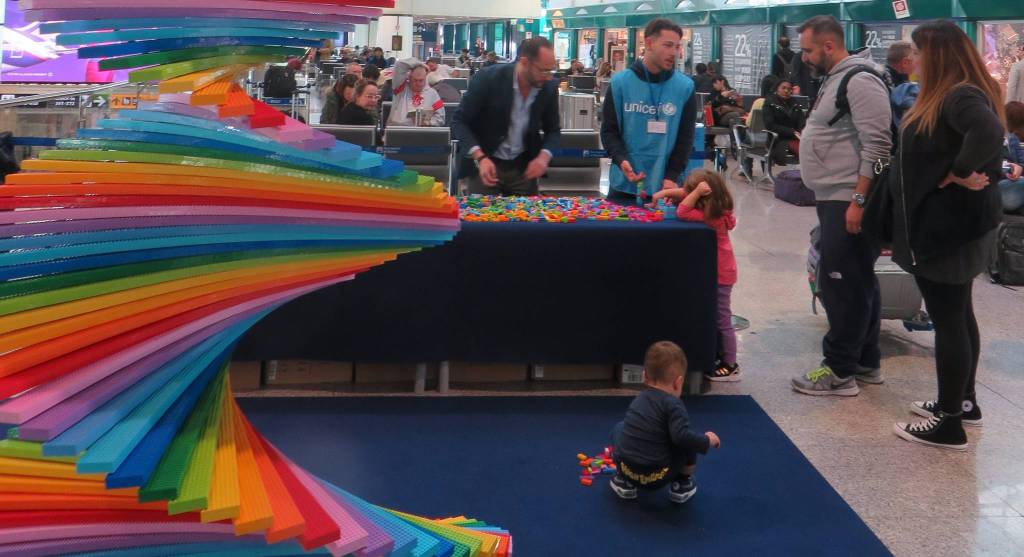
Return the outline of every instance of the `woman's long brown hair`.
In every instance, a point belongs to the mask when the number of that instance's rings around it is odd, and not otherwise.
[[[961,85],[970,85],[979,88],[989,99],[1000,120],[1004,121],[1003,95],[999,84],[988,72],[979,53],[963,30],[949,20],[935,20],[918,26],[912,33],[912,39],[919,52],[920,68],[920,92],[916,101],[902,122],[902,127],[916,125],[917,133],[932,134],[937,124],[944,99],[949,91]]]
[[[695,208],[702,211],[707,222],[721,217],[725,211],[734,209],[734,203],[729,190],[720,174],[713,171],[702,169],[696,169],[689,174],[683,186],[684,191],[690,193],[702,182],[707,182],[711,189],[711,194],[698,200]]]

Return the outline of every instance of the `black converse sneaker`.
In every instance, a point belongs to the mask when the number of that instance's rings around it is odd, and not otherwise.
[[[977,427],[983,425],[982,414],[980,408],[977,403],[966,398],[963,402],[962,421],[963,425]],[[915,414],[924,417],[930,417],[938,411],[938,403],[934,400],[928,401],[916,401],[911,404],[911,411]]]
[[[740,381],[741,378],[738,364],[729,365],[724,363],[719,363],[713,371],[704,375],[709,381],[718,382],[735,382]]]
[[[685,503],[693,497],[697,491],[696,485],[690,476],[684,476],[673,481],[670,486],[669,495],[670,501],[674,503],[681,504]]]
[[[897,422],[894,426],[894,433],[903,439],[912,442],[942,448],[957,450],[966,450],[968,443],[961,421],[962,412],[954,415],[939,411],[924,421],[911,424]]]
[[[620,473],[622,472],[617,472],[610,482],[611,489],[622,499],[629,500],[637,498],[637,487]]]

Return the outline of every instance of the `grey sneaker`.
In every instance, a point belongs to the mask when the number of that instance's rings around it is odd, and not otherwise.
[[[812,396],[855,396],[860,392],[854,377],[840,378],[834,374],[828,366],[823,366],[804,375],[798,376],[792,380],[792,386],[795,391]]]
[[[856,380],[862,383],[874,385],[884,384],[884,379],[881,372],[881,369],[858,366],[858,370],[855,376]]]

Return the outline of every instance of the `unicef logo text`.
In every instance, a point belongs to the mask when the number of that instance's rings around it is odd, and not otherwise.
[[[657,112],[657,107],[650,104],[638,102],[628,103],[624,106],[624,111],[628,113],[637,113],[651,115],[655,115]],[[661,113],[667,116],[673,116],[677,111],[677,106],[670,102],[665,102],[660,105]]]

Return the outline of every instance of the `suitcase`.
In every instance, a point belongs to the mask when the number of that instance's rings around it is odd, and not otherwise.
[[[1006,214],[997,231],[996,238],[996,250],[994,260],[990,266],[989,271],[992,281],[999,284],[1019,286],[1024,285],[1024,216],[1020,215]]]
[[[876,263],[875,270],[879,282],[881,293],[881,318],[908,321],[918,321],[922,312],[923,297],[913,276],[905,271],[892,261],[891,257],[883,255]]]
[[[800,170],[789,170],[779,173],[774,179],[774,194],[776,198],[791,204],[798,206],[813,206],[816,204],[815,195],[813,191],[806,187],[801,178]]]
[[[559,103],[561,122],[561,127],[563,130],[574,129],[580,129],[595,130],[595,113],[596,99],[594,95],[590,94],[570,94],[560,94]]]

